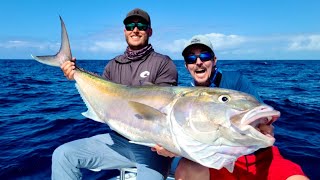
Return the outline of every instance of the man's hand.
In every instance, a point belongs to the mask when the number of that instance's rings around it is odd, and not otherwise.
[[[156,145],[150,149],[153,151],[154,151],[158,152],[156,153],[165,157],[172,157],[170,158],[177,156],[177,155],[173,153],[158,145]]]
[[[70,80],[74,80],[75,66],[75,64],[76,58],[72,58],[72,61],[67,61],[63,63],[60,67],[64,74],[66,78]]]

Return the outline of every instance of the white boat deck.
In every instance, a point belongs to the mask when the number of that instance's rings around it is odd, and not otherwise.
[[[121,169],[120,170],[120,175],[110,179],[108,180],[136,180],[136,176],[137,170],[136,168],[123,168]],[[173,175],[169,175],[166,180],[174,180],[174,176]]]

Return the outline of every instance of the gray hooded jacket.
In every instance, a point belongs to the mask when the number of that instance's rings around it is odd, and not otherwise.
[[[175,65],[169,56],[163,55],[152,50],[152,51],[144,56],[140,59],[136,60],[129,60],[125,54],[118,56],[111,60],[106,66],[103,73],[103,77],[113,82],[121,84],[134,86],[137,85],[142,85],[146,83],[151,83],[157,85],[177,85],[178,79],[178,74]]]

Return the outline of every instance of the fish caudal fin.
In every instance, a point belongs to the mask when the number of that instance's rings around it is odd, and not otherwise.
[[[66,61],[71,61],[72,57],[68,36],[65,25],[60,15],[61,27],[61,44],[59,52],[55,55],[41,56],[35,56],[31,55],[32,58],[44,64],[46,64],[52,66],[58,66],[58,67]]]

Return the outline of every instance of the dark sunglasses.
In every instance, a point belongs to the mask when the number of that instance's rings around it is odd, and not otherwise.
[[[184,57],[185,61],[187,64],[191,64],[196,63],[197,59],[197,58],[201,58],[199,59],[203,62],[208,61],[213,59],[214,55],[214,53],[210,52],[203,52],[198,55],[192,54],[193,55],[188,55]]]
[[[136,23],[132,22],[134,23],[129,23],[125,25],[125,29],[128,31],[133,31],[136,26],[138,29],[139,30],[146,31],[149,27],[149,25],[148,24],[140,23],[141,22]]]

